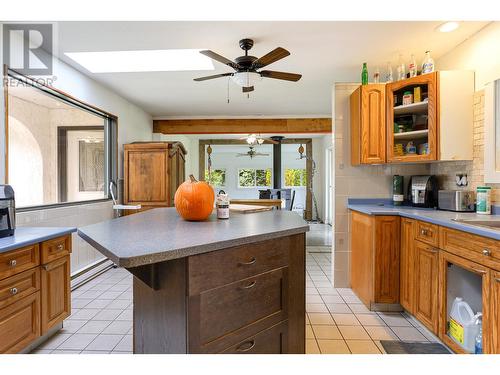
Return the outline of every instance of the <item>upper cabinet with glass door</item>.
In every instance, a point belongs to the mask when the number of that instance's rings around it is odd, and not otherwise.
[[[441,71],[422,75],[388,84],[386,88],[387,98],[387,161],[392,163],[413,162],[464,160],[472,160],[473,150],[473,112],[474,73],[470,71]]]

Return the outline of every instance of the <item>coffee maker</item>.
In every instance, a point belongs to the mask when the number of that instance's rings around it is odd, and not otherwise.
[[[417,176],[411,176],[408,186],[408,197],[410,205],[417,207],[434,208],[438,207],[438,182],[436,176],[432,175],[419,175]]]
[[[10,185],[0,185],[0,238],[14,235],[15,227],[15,206],[14,191]]]

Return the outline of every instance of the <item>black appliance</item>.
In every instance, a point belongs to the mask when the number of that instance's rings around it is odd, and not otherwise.
[[[438,191],[439,191],[437,178],[433,175],[420,175],[416,176],[411,176],[408,186],[408,192],[407,196],[411,206],[419,207],[432,208],[437,208],[438,204]]]
[[[14,235],[15,227],[15,206],[14,191],[10,185],[0,185],[0,238]]]

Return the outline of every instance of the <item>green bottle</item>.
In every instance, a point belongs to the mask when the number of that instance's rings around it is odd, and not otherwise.
[[[368,83],[368,75],[367,62],[363,63],[362,73],[361,77],[362,83],[362,85],[367,85]]]

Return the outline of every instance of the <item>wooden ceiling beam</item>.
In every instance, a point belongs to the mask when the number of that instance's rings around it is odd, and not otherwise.
[[[170,119],[153,121],[153,130],[155,133],[172,134],[250,134],[254,133],[259,134],[275,134],[298,133],[332,133],[332,122],[331,118],[283,118],[281,119],[184,119],[178,120]]]

